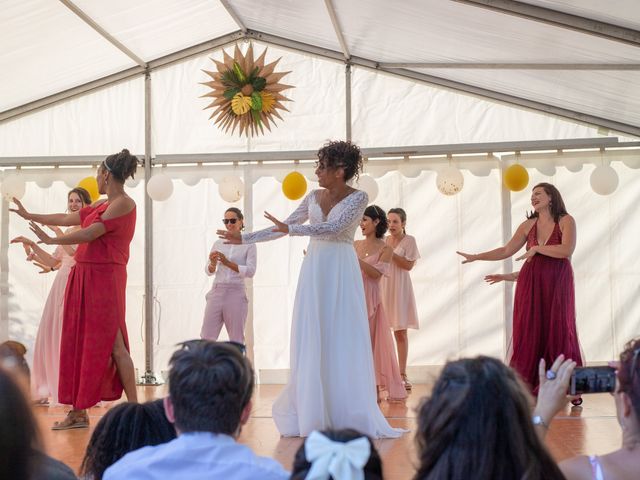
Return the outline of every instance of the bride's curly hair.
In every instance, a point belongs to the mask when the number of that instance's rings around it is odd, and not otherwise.
[[[349,141],[330,141],[317,151],[319,162],[323,162],[326,168],[344,168],[344,182],[348,181],[353,178],[357,179],[363,167],[363,159],[359,147]]]

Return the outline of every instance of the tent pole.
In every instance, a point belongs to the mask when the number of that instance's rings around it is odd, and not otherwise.
[[[144,168],[145,176],[144,185],[145,191],[144,198],[145,255],[145,274],[144,315],[145,335],[144,339],[145,347],[145,372],[140,380],[140,384],[147,385],[158,385],[154,370],[153,347],[154,343],[153,320],[153,308],[154,304],[153,285],[153,203],[146,191],[146,187],[152,175],[152,154],[151,131],[151,78],[149,70],[145,75],[145,155]]]
[[[505,171],[507,167],[503,161],[499,161],[499,166],[501,197],[502,219],[502,237],[503,245],[507,244],[511,238],[512,234],[511,209],[511,192],[502,185]],[[512,334],[513,300],[513,282],[504,281],[503,286],[504,301],[503,306],[504,336],[504,342],[503,346],[505,354],[505,358],[508,362],[509,351],[511,342]],[[511,256],[503,261],[503,273],[508,273],[513,271],[513,262]]]
[[[352,136],[352,124],[351,120],[352,116],[351,107],[351,66],[348,62],[345,67],[345,102],[346,124],[346,140],[351,142]]]

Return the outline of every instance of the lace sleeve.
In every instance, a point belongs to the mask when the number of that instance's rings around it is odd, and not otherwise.
[[[302,202],[291,215],[282,222],[289,225],[290,231],[293,224],[301,224],[307,221],[309,214],[309,203],[311,195],[315,195],[315,190],[307,195]],[[242,243],[255,243],[273,240],[284,236],[285,234],[281,232],[272,232],[273,226],[271,226],[264,229],[250,233],[242,234]]]
[[[337,234],[347,229],[357,220],[361,218],[368,202],[368,195],[363,191],[356,191],[345,198],[340,206],[341,210],[335,220],[327,221],[319,223],[307,225],[296,224],[289,226],[289,234],[293,236],[319,236],[329,234]]]

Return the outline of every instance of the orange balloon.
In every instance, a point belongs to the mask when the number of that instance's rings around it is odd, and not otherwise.
[[[282,185],[282,189],[283,193],[288,199],[293,200],[297,200],[304,196],[307,190],[307,182],[304,176],[300,173],[295,171],[288,174],[284,179]]]
[[[514,164],[509,167],[505,170],[503,180],[506,187],[510,190],[515,192],[520,191],[527,187],[529,180],[529,175],[526,169],[522,165],[518,164]]]

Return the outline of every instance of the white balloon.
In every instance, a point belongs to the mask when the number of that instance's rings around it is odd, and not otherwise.
[[[20,199],[24,196],[25,192],[25,181],[22,175],[14,174],[9,174],[3,181],[0,189],[3,196],[7,201],[11,201],[13,197]]]
[[[140,182],[140,177],[138,176],[137,178],[133,178],[129,177],[125,182],[125,185],[130,188],[135,188]]]
[[[555,165],[552,160],[547,159],[543,160],[542,159],[535,162],[535,166],[538,171],[543,175],[551,177],[556,174],[556,169]]]
[[[626,166],[633,169],[637,169],[640,168],[640,154],[636,155],[632,158],[624,158],[622,161]]]
[[[462,173],[457,167],[450,166],[438,172],[436,179],[436,184],[439,191],[445,195],[454,195],[458,193],[462,190],[464,183],[464,178]]]
[[[230,203],[234,203],[238,201],[242,198],[244,189],[244,182],[240,177],[236,176],[229,176],[223,178],[219,185],[219,194],[226,202]]]
[[[182,181],[185,185],[190,186],[196,186],[204,176],[203,172],[196,171],[198,172],[188,173],[184,173],[181,178]]]
[[[155,201],[165,201],[173,194],[173,183],[170,177],[163,173],[157,173],[147,182],[147,192],[150,198]]]
[[[564,161],[564,165],[567,170],[574,173],[577,173],[581,171],[583,166],[583,161],[580,159],[571,158],[573,159],[568,159]]]
[[[53,182],[54,179],[52,175],[45,173],[43,173],[38,175],[35,181],[36,185],[41,188],[48,188],[52,186]]]
[[[611,166],[608,165],[604,166],[599,166],[595,168],[590,177],[590,183],[594,192],[601,195],[608,195],[612,193],[617,189],[619,182],[619,178],[617,173]]]
[[[369,203],[373,203],[378,195],[379,191],[378,185],[376,181],[372,176],[368,175],[361,175],[355,183],[357,184],[354,187],[367,193]]]
[[[491,174],[492,169],[492,165],[488,164],[489,163],[474,162],[474,164],[470,164],[467,169],[468,169],[470,173],[477,177],[485,177]]]
[[[411,161],[407,161],[402,163],[399,169],[403,176],[410,178],[415,178],[419,177],[422,172],[424,168],[416,163],[412,164],[411,165]]]

